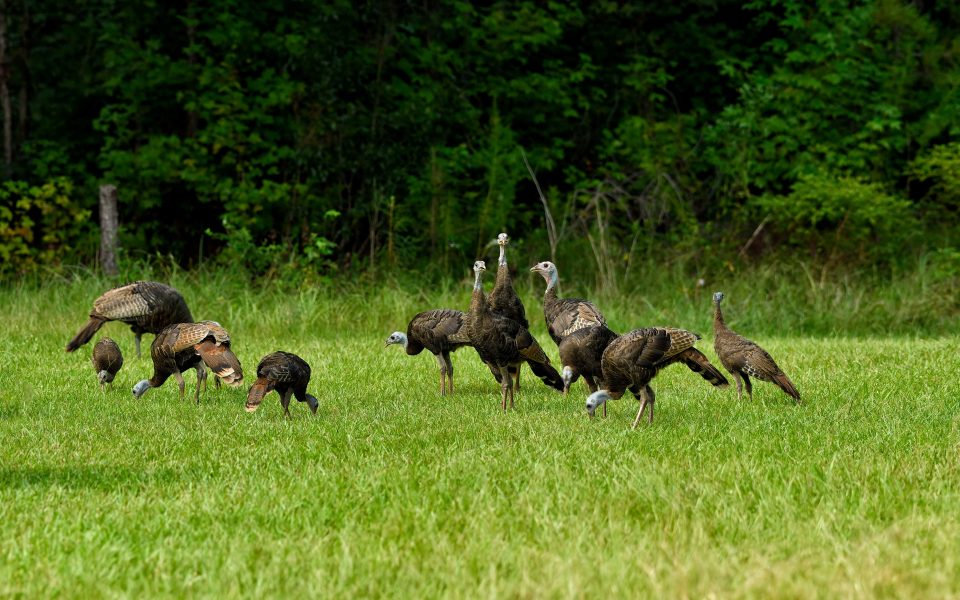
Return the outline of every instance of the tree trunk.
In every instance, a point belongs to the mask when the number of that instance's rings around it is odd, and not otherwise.
[[[28,138],[29,134],[29,105],[30,71],[29,67],[30,17],[29,7],[25,1],[19,29],[20,33],[19,47],[17,52],[20,84],[18,104],[19,122],[18,132],[19,134],[17,148],[21,148]]]
[[[101,185],[99,196],[101,237],[100,252],[100,261],[103,272],[109,276],[116,276],[118,272],[116,257],[118,230],[117,189],[115,185]]]
[[[3,114],[3,140],[4,162],[4,173],[8,180],[11,174],[12,156],[12,110],[8,83],[10,72],[7,56],[7,4],[5,0],[0,0],[0,104]]]

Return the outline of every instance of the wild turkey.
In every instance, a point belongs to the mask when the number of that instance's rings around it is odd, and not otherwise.
[[[306,402],[314,415],[318,410],[318,400],[306,392],[311,376],[311,370],[308,364],[300,357],[291,353],[278,351],[265,356],[259,363],[257,369],[257,379],[249,390],[245,408],[247,412],[255,412],[266,394],[273,390],[277,391],[281,398],[281,404],[287,417],[291,417],[289,407],[291,396],[295,396],[299,402]]]
[[[112,383],[123,364],[123,358],[119,347],[113,339],[105,337],[100,339],[94,347],[92,355],[92,363],[97,376],[101,391],[104,389],[105,384],[109,384],[112,390]]]
[[[581,375],[584,379],[591,393],[597,390],[596,380],[602,380],[602,370],[601,365],[602,355],[608,344],[619,336],[605,326],[599,325],[578,330],[562,339],[559,345],[560,363],[562,367],[561,372],[564,383],[564,395],[568,393],[570,385],[576,381]]]
[[[559,390],[564,389],[561,377],[551,365],[548,357],[528,330],[515,321],[493,313],[490,309],[482,288],[482,276],[485,270],[484,261],[477,261],[474,266],[475,276],[474,290],[465,328],[469,340],[485,363],[497,368],[500,372],[500,379],[502,399],[501,406],[505,412],[508,406],[512,407],[514,402],[514,391],[511,382],[511,368],[527,362],[534,374],[541,378],[545,384]]]
[[[387,339],[384,345],[401,344],[408,355],[419,355],[425,348],[435,355],[440,371],[440,394],[445,396],[447,379],[449,382],[449,392],[453,394],[453,365],[450,358],[450,353],[465,345],[469,345],[469,340],[462,330],[466,315],[461,311],[450,309],[436,309],[419,313],[412,318],[408,325],[407,334],[396,330]]]
[[[135,337],[137,357],[140,356],[141,337],[143,333],[157,334],[166,327],[175,323],[188,323],[194,320],[184,299],[176,289],[162,283],[151,281],[139,281],[108,291],[95,300],[89,320],[66,346],[66,351],[71,352],[88,342],[106,321],[121,321],[130,325]]]
[[[577,298],[557,298],[558,275],[556,266],[552,262],[544,261],[531,268],[531,272],[537,272],[545,279],[547,286],[544,296],[544,315],[549,334],[558,346],[565,337],[580,329],[597,325],[606,326],[606,319],[595,305],[589,301]]]
[[[178,383],[182,401],[186,387],[181,373],[191,368],[197,368],[197,386],[195,398],[199,405],[200,386],[206,379],[205,364],[228,385],[238,386],[242,383],[243,375],[240,363],[230,348],[230,335],[218,323],[211,321],[202,321],[197,323],[179,323],[168,326],[157,335],[151,347],[151,354],[154,365],[154,375],[148,380],[142,380],[133,387],[133,396],[138,399],[149,389],[161,386],[170,375],[174,375]]]
[[[775,383],[789,396],[800,402],[800,394],[787,376],[778,366],[769,353],[755,343],[732,331],[725,323],[721,309],[721,302],[725,296],[722,292],[715,292],[714,297],[714,329],[715,337],[714,348],[722,364],[732,375],[736,383],[738,399],[742,399],[742,387],[745,386],[748,394],[752,401],[752,388],[750,376],[760,380]]]
[[[506,258],[505,249],[509,242],[509,236],[505,233],[500,233],[497,240],[500,248],[499,262],[495,284],[488,298],[490,308],[494,314],[500,315],[515,321],[528,330],[530,326],[525,314],[525,309],[513,285]],[[520,370],[519,365],[511,374],[516,390],[520,390]]]
[[[646,407],[650,406],[649,423],[653,421],[655,394],[649,383],[661,369],[676,362],[683,362],[692,370],[717,387],[723,387],[729,384],[724,377],[693,344],[701,338],[698,334],[677,328],[647,328],[632,331],[611,341],[603,353],[601,364],[605,388],[592,393],[587,400],[586,407],[592,417],[596,408],[610,399],[619,399],[628,388],[641,404],[632,428],[636,428]]]

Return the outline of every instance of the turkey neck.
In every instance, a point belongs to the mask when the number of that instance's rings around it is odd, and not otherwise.
[[[720,302],[715,302],[714,315],[714,329],[715,333],[725,333],[729,331],[729,329],[725,323],[720,304]]]
[[[505,253],[505,246],[500,245],[500,254],[496,281],[492,295],[500,292],[512,283],[510,276]]]
[[[544,296],[544,301],[545,311],[549,312],[552,311],[558,300],[557,290],[558,276],[555,270],[551,272],[550,278],[547,282],[547,285]]]
[[[482,281],[482,271],[476,271],[475,282],[471,301],[470,310],[470,315],[478,315],[484,312],[487,307],[486,299],[483,292]]]

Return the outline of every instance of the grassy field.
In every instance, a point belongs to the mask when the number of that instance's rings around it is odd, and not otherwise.
[[[129,389],[153,370],[149,358],[136,359],[130,329],[114,322],[101,331],[119,342],[127,360],[112,391],[100,393],[89,360],[91,344],[71,356],[62,351],[105,283],[93,280],[0,291],[0,310],[6,316],[0,351],[0,597],[206,596],[595,597],[602,595],[660,597],[943,597],[960,595],[960,363],[955,356],[959,337],[781,337],[733,293],[726,306],[729,324],[763,343],[795,381],[806,403],[795,407],[776,387],[758,382],[753,401],[737,401],[735,392],[716,390],[678,364],[655,379],[657,421],[630,432],[636,401],[626,398],[611,403],[607,420],[586,418],[582,383],[567,400],[525,373],[516,411],[499,413],[499,390],[470,349],[455,353],[457,395],[440,399],[435,361],[428,352],[413,358],[382,341],[419,309],[468,303],[468,287],[419,296],[389,292],[340,298],[309,290],[285,296],[175,278],[199,318],[216,318],[230,330],[248,376],[242,389],[207,390],[197,407],[189,398],[196,379],[188,373],[188,400],[179,401],[173,380],[134,403]],[[295,402],[292,421],[284,419],[275,393],[252,416],[241,409],[257,360],[274,349],[294,350],[313,365],[312,391],[322,402],[317,417]],[[667,323],[709,332],[709,301],[685,314],[696,322],[666,321],[662,309],[641,303],[612,317],[616,328]],[[556,361],[556,348],[545,334],[538,299],[526,302],[539,340]],[[708,334],[700,347],[715,359]],[[645,310],[659,317],[639,322]]]

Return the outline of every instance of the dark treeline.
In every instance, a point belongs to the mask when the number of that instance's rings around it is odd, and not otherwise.
[[[790,253],[819,263],[889,265],[913,250],[955,253],[960,231],[960,3],[927,1],[689,0],[670,2],[362,2],[306,0],[277,3],[243,0],[179,1],[0,0],[0,100],[5,183],[0,190],[0,257],[4,276],[67,262],[95,263],[97,185],[112,182],[121,190],[121,244],[128,258],[163,254],[188,267],[217,256],[260,274],[284,265],[303,275],[416,259],[442,269],[469,263],[498,231],[592,257],[600,273],[641,250],[669,249],[669,255],[754,260]],[[538,176],[547,211],[524,165],[523,153]]]

